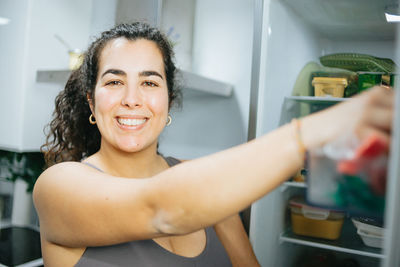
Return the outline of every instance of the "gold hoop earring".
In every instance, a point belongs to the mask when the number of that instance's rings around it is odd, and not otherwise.
[[[96,124],[96,121],[94,117],[93,118],[93,114],[92,113],[89,117],[89,120],[90,124],[94,124],[92,125]]]
[[[166,126],[169,126],[172,122],[172,117],[169,115],[168,114]]]

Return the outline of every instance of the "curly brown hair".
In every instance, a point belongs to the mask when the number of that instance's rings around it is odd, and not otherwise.
[[[63,90],[58,95],[55,100],[55,108],[52,121],[47,125],[48,131],[46,142],[41,148],[48,166],[65,161],[78,161],[97,152],[100,148],[101,135],[97,127],[93,127],[88,120],[91,112],[87,98],[88,95],[94,101],[94,92],[98,77],[99,59],[102,51],[106,44],[112,40],[119,38],[125,38],[130,40],[144,39],[155,42],[162,53],[168,90],[169,104],[169,109],[174,104],[180,104],[181,96],[181,91],[176,85],[176,68],[173,60],[174,54],[171,45],[166,36],[157,29],[143,22],[136,22],[129,24],[121,24],[109,30],[102,33],[100,37],[91,44],[85,53],[82,65],[76,70],[72,72]]]

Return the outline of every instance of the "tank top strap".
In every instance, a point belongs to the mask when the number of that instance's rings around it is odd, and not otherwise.
[[[164,157],[165,160],[170,167],[172,167],[182,162],[180,160],[173,157]]]
[[[165,160],[170,167],[172,167],[182,162],[180,160],[173,157],[164,157]],[[95,169],[101,172],[105,172],[96,166],[88,162],[80,162]]]
[[[104,173],[105,172],[96,166],[88,162],[80,162],[95,169],[99,171]]]

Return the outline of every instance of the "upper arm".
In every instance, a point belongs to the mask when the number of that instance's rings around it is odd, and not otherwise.
[[[35,206],[39,215],[41,232],[48,241],[69,247],[106,245],[140,239],[145,239],[157,236],[158,232],[152,224],[152,218],[154,218],[154,210],[149,199],[149,191],[151,179],[130,179],[114,177],[97,171],[80,163],[69,162],[55,165],[46,170],[39,178],[35,185],[33,195]]]
[[[235,215],[226,219],[213,226],[221,242],[226,250],[233,265],[234,266],[260,266],[253,251],[246,232],[240,219],[239,215]]]

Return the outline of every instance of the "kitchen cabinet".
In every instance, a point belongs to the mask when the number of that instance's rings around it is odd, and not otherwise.
[[[0,25],[0,34],[2,41],[0,45],[1,66],[0,79],[3,85],[0,91],[0,120],[2,127],[0,134],[0,149],[18,152],[28,152],[39,151],[40,147],[44,142],[43,128],[50,120],[54,107],[54,99],[60,88],[53,84],[37,84],[35,81],[37,68],[60,68],[68,65],[68,50],[55,38],[55,34],[61,36],[74,48],[84,48],[90,35],[94,32],[92,25],[92,7],[96,6],[92,0],[78,1],[51,1],[5,0],[0,2],[0,17],[9,18],[9,24]],[[104,8],[109,7],[105,3]]]
[[[347,99],[329,99],[309,97],[292,96],[294,86],[299,73],[308,62],[319,62],[319,57],[335,53],[357,53],[392,59],[399,65],[400,45],[398,39],[399,25],[385,21],[385,13],[398,5],[398,1],[366,0],[340,0],[336,1],[314,0],[265,0],[256,2],[255,24],[254,46],[260,48],[253,51],[253,63],[252,90],[249,135],[260,136],[273,130],[283,123],[290,122],[291,118],[305,115],[303,111],[314,112],[336,104]],[[293,233],[289,220],[287,204],[291,196],[304,193],[308,186],[303,183],[287,182],[251,206],[250,238],[256,254],[262,266],[297,266],[304,255],[332,257],[342,262],[350,258],[356,260],[362,266],[400,266],[400,259],[397,251],[400,244],[398,225],[400,218],[400,214],[398,205],[400,186],[399,180],[400,174],[398,165],[400,152],[399,140],[400,140],[399,94],[396,94],[396,108],[389,169],[385,214],[385,227],[387,231],[385,236],[383,249],[368,247],[362,242],[349,218],[345,220],[340,238],[335,241],[325,241],[321,239],[302,237]]]

